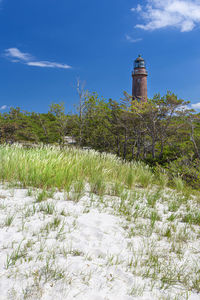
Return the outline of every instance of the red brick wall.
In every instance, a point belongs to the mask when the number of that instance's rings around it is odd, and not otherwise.
[[[147,73],[145,69],[136,69],[132,75],[133,79],[132,88],[132,94],[133,98],[135,98],[142,101],[146,102],[147,100]]]

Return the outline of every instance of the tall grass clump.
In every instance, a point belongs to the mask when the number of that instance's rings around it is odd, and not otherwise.
[[[150,167],[140,162],[124,162],[119,158],[112,154],[100,153],[92,150],[88,151],[72,148],[62,150],[58,147],[54,146],[42,146],[32,149],[25,149],[19,145],[0,145],[0,158],[1,162],[0,167],[0,180],[14,183],[18,182],[23,186],[31,186],[39,188],[46,189],[53,187],[70,191],[71,187],[73,189],[75,182],[87,182],[90,184],[92,191],[101,195],[105,192],[107,184],[123,185],[127,188],[131,189],[136,185],[143,187],[151,186],[154,181],[154,176]],[[80,188],[79,184],[76,188]],[[81,192],[82,190],[82,183],[81,185]]]
[[[180,177],[175,177],[173,180],[175,186],[178,191],[180,192],[184,191],[185,185],[183,181]]]

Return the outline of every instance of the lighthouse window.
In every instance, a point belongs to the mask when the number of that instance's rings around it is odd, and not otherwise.
[[[135,68],[139,68],[139,62],[136,62],[135,64]]]
[[[135,62],[135,68],[145,68],[145,62],[143,61],[138,61],[140,62]]]
[[[143,68],[145,68],[145,62],[143,61],[140,62],[140,67]]]

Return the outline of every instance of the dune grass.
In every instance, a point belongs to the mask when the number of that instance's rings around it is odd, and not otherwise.
[[[120,184],[130,189],[136,185],[145,188],[155,183],[159,183],[159,178],[155,177],[150,167],[140,162],[125,162],[113,155],[104,153],[101,154],[95,151],[84,151],[77,149],[71,149],[61,150],[57,147],[51,146],[44,146],[32,149],[25,149],[18,145],[11,146],[5,145],[0,145],[0,157],[1,161],[0,170],[0,180],[15,183],[19,182],[23,187],[31,186],[46,189],[53,187],[68,191],[73,187],[79,194],[85,183],[89,183],[93,191],[98,194],[104,194],[110,183],[114,192],[113,184],[117,188]]]

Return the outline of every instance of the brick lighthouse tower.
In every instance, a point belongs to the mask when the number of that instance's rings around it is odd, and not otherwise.
[[[147,75],[146,65],[144,59],[143,59],[140,54],[136,60],[135,59],[134,66],[134,70],[132,73],[132,79],[133,77],[132,84],[132,95],[133,99],[136,99],[140,101],[147,102],[147,79],[148,73]]]

